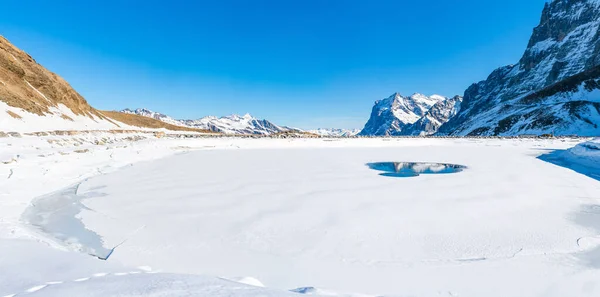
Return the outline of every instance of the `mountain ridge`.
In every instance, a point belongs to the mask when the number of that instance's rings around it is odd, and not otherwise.
[[[539,25],[535,27],[523,55],[517,64],[500,67],[492,72],[486,79],[472,85],[466,90],[460,112],[440,128],[439,134],[461,136],[473,135],[496,136],[526,134],[544,134],[594,136],[600,135],[600,97],[596,92],[598,86],[592,82],[600,81],[600,74],[591,70],[600,65],[600,0],[556,0],[545,4]],[[559,89],[567,84],[571,87]]]
[[[554,0],[545,4],[538,25],[534,28],[526,48],[518,63],[497,68],[485,79],[469,86],[460,100],[451,100],[442,104],[443,110],[430,106],[432,112],[428,116],[410,109],[406,98],[397,93],[385,99],[376,101],[369,120],[360,135],[415,135],[488,136],[539,135],[543,134],[593,136],[600,136],[600,0]]]
[[[173,125],[184,127],[201,129],[216,132],[227,134],[240,134],[263,135],[269,135],[278,133],[294,131],[299,132],[304,132],[297,129],[277,125],[265,119],[258,119],[247,113],[242,116],[235,114],[220,117],[212,116],[207,116],[197,119],[175,119],[162,113],[156,112],[143,108],[131,109],[127,108],[120,111],[121,113],[132,114],[153,118]]]
[[[415,93],[410,96],[403,96],[398,93],[394,93],[389,97],[376,101],[372,109],[371,115],[365,126],[358,135],[363,136],[389,136],[412,135],[430,135],[436,132],[439,127],[449,119],[440,115],[455,115],[450,111],[442,111],[441,109],[446,108],[453,109],[455,104],[444,105],[442,103],[452,99],[452,103],[462,97],[458,96],[453,97],[454,99],[438,95],[425,96],[419,93]],[[436,114],[428,113],[434,106],[438,106]],[[430,118],[426,123],[424,117]]]

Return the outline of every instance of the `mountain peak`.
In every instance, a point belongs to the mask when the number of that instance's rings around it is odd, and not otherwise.
[[[434,94],[429,97],[435,100],[442,101],[449,99],[447,97],[440,95]]]
[[[396,135],[401,134],[404,128],[416,122],[424,116],[428,110],[432,108],[437,103],[445,101],[446,97],[438,95],[427,96],[420,93],[416,93],[406,98],[399,93],[395,93],[386,99],[376,101],[372,111],[371,117],[359,135]]]
[[[600,25],[600,0],[556,0],[545,4],[539,25],[535,27],[525,50],[518,64],[498,68],[491,73],[486,80],[472,85],[465,92],[460,112],[451,120],[440,128],[440,133],[455,135],[512,135],[523,134],[588,135],[592,136],[600,134],[600,104],[597,94],[599,87],[595,82],[600,81],[600,36],[598,32]]]
[[[222,117],[222,119],[227,119],[235,121],[243,121],[241,120],[247,121],[255,119],[253,116],[248,113],[247,113],[242,116],[238,114],[233,114],[226,116]]]

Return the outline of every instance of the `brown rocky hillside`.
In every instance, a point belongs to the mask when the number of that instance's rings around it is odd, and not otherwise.
[[[156,119],[151,118],[133,114],[128,114],[116,111],[101,111],[102,114],[110,118],[119,122],[134,126],[148,128],[165,128],[170,130],[179,131],[188,131],[203,132],[215,134],[215,132],[187,127],[177,126],[166,123]]]
[[[202,130],[171,125],[158,120],[139,116],[114,112],[100,111],[95,109],[61,77],[38,64],[30,55],[13,45],[4,37],[0,35],[0,100],[10,106],[15,107],[40,116],[46,116],[53,113],[50,108],[62,104],[69,108],[74,114],[91,118],[95,120],[105,120],[114,124],[116,128],[120,128],[119,122],[134,126],[146,128],[164,128],[174,130],[206,132]],[[21,117],[12,112],[1,116]],[[67,116],[58,114],[66,120],[72,120]],[[45,127],[40,127],[41,131]]]

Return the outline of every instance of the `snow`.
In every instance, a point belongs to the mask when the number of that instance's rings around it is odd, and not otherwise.
[[[25,81],[30,88],[32,89],[48,102],[53,102],[47,98],[43,93],[34,87],[26,80]]]
[[[429,97],[419,93],[415,93],[409,97],[402,97],[397,95],[395,100],[400,107],[393,107],[393,112],[394,116],[402,122],[407,124],[411,124],[417,121],[433,106],[437,103],[445,100],[448,98],[437,95]]]
[[[253,286],[258,287],[264,287],[264,284],[263,284],[258,280],[252,277],[237,277],[235,278],[230,278],[229,280],[236,282]]]
[[[295,296],[299,293],[342,296],[580,296],[597,296],[592,286],[599,283],[600,188],[596,179],[536,158],[550,151],[592,156],[600,141],[579,144],[580,140],[480,139],[282,139],[157,139],[140,133],[138,141],[132,141],[129,135],[98,133],[82,136],[0,138],[0,160],[15,160],[0,164],[0,177],[13,176],[0,181],[0,273],[0,295],[67,296],[172,296]],[[408,179],[382,177],[366,163],[415,161],[460,164],[469,167],[462,172],[448,175],[424,175]],[[64,218],[71,223],[44,230],[31,226],[28,214],[38,213],[41,200],[51,209],[50,193],[61,193],[77,185],[73,200],[82,205],[76,214],[59,208],[42,216],[50,220]],[[98,245],[108,249],[122,243],[106,262],[86,254]]]
[[[475,88],[470,88],[468,95],[469,99],[456,120],[440,129],[444,134],[465,135],[477,130],[484,134],[493,134],[495,126],[502,120],[511,115],[518,114],[522,108],[520,100],[525,96],[539,91],[562,80],[591,69],[598,64],[595,59],[598,40],[598,31],[600,27],[599,8],[599,0],[583,0],[579,1],[553,1],[545,10],[546,14],[532,36],[532,40],[537,40],[525,52],[518,66],[497,68],[486,80],[478,83]],[[598,136],[597,113],[589,105],[581,112],[574,108],[570,113],[566,112],[552,114],[559,120],[550,121],[537,126],[546,126],[545,129],[537,129],[543,133],[552,133],[556,130],[583,135],[591,135]],[[530,103],[527,108],[529,112],[538,113],[543,110],[535,110],[537,103]],[[529,117],[516,126],[530,126],[534,120]],[[510,131],[511,135],[534,132],[534,129],[527,131]],[[555,112],[562,106],[550,107]],[[579,129],[583,129],[584,133],[578,133]]]
[[[226,116],[218,118],[213,116],[209,116],[196,120],[184,120],[183,123],[188,126],[210,130],[215,130],[227,134],[259,134],[266,135],[279,132],[286,131],[286,129],[264,120],[259,120],[248,114],[241,116],[233,114],[235,115]]]
[[[560,42],[551,38],[537,43],[529,50],[536,55],[544,52],[553,47],[559,48],[552,53],[549,53],[547,57],[535,67],[527,81],[543,86],[548,75],[554,64],[559,61],[568,63],[562,69],[558,80],[571,76],[585,70],[586,64],[589,58],[593,56],[593,51],[595,47],[595,43],[594,38],[600,25],[600,20],[594,18],[589,22],[580,24],[578,27],[570,29],[567,35]],[[566,18],[575,23],[582,17],[582,13],[588,9],[593,8],[588,5],[595,1],[586,0],[585,3],[579,3],[569,4],[568,11],[561,9],[558,10],[558,14],[553,14],[551,18],[555,22],[562,18]]]
[[[92,130],[129,129],[143,130],[136,127],[132,127],[116,121],[112,120],[114,123],[95,117],[92,118],[87,116],[79,115],[74,114],[69,108],[62,104],[59,104],[55,107],[49,107],[50,113],[43,116],[31,113],[19,108],[12,107],[1,101],[0,102],[0,131],[5,132],[18,132],[23,133],[44,131],[67,130],[71,131]],[[18,119],[8,115],[8,110],[22,117]],[[72,121],[60,116],[68,116]],[[118,126],[114,124],[118,122]]]
[[[543,41],[541,41],[532,46],[530,50],[536,54],[547,50],[553,46],[554,46],[558,43],[555,41],[551,38],[550,38]]]
[[[435,104],[441,101],[443,101],[447,99],[445,96],[441,96],[441,95],[434,94],[429,97],[434,103]]]
[[[380,135],[402,135],[404,129],[422,119],[431,108],[437,104],[443,102],[449,98],[438,95],[433,95],[429,97],[422,94],[416,93],[409,97],[405,97],[398,93],[396,93],[387,98],[376,101],[369,119],[364,128],[359,134],[367,136]]]
[[[315,134],[326,137],[349,137],[357,135],[362,130],[358,129],[348,129],[326,128],[318,128],[320,129],[308,130],[307,132]]]
[[[568,34],[561,43],[561,45],[572,43],[576,46],[569,48],[568,54],[565,59],[569,63],[567,67],[568,71],[561,77],[564,78],[576,73],[583,71],[586,67],[585,62],[587,57],[593,56],[593,52],[596,43],[592,42],[594,37],[597,33],[600,26],[600,20],[596,20],[594,21],[580,26]]]
[[[582,143],[574,147],[567,150],[554,152],[540,157],[541,159],[570,169],[600,181],[600,138]]]

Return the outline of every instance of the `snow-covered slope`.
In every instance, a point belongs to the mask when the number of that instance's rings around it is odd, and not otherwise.
[[[447,104],[442,104],[448,98],[437,95],[427,96],[417,93],[407,97],[396,93],[389,97],[375,102],[370,118],[359,135],[368,136],[395,135],[415,135],[426,134],[431,134],[436,132],[439,125],[436,123],[447,121],[447,116],[453,115],[454,103],[455,99]],[[428,114],[429,109],[437,105],[436,112]],[[417,126],[412,125],[423,119]],[[428,124],[433,120],[436,124]],[[416,130],[421,126],[424,130]],[[445,108],[449,110],[441,110]]]
[[[64,131],[85,130],[100,130],[123,129],[137,129],[137,127],[133,127],[116,121],[102,115],[100,111],[96,111],[98,114],[86,114],[88,115],[75,114],[70,108],[63,104],[59,103],[55,106],[48,107],[47,111],[42,115],[30,112],[18,107],[10,106],[0,100],[0,132],[14,132],[23,133],[60,130]]]
[[[124,113],[135,114],[156,119],[173,125],[212,131],[228,134],[243,134],[266,135],[295,130],[290,128],[276,125],[269,121],[264,119],[260,120],[248,114],[243,116],[233,115],[221,117],[209,116],[194,120],[177,120],[164,114],[141,108],[133,110],[129,109],[125,109],[120,112]]]
[[[357,135],[361,130],[359,129],[349,129],[327,128],[318,128],[320,129],[316,129],[307,131],[307,132],[326,137],[349,137]]]
[[[518,64],[502,67],[492,72],[486,80],[473,85],[466,90],[461,110],[458,115],[440,128],[440,134],[467,135],[504,135],[553,133],[558,134],[600,135],[600,97],[598,93],[600,77],[600,33],[600,6],[598,0],[555,0],[545,5],[539,26],[535,28],[524,54]]]

